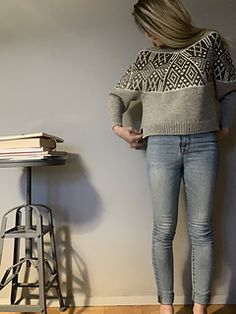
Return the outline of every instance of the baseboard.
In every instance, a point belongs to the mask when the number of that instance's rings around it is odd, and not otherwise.
[[[67,300],[67,302],[73,306],[99,306],[132,305],[157,305],[156,296],[150,295],[145,295],[143,296],[119,296],[109,297],[103,296],[105,297],[89,297],[85,299],[84,297],[80,297],[76,296],[73,300]],[[236,304],[235,300],[231,300],[225,295],[216,295],[212,297],[211,304]],[[174,304],[178,305],[187,304],[191,304],[191,299],[187,299],[183,296],[175,296],[175,302]],[[47,307],[59,307],[57,299],[54,300],[47,300]],[[9,304],[9,299],[0,298],[0,304]],[[32,304],[37,304],[36,300],[32,300]]]
[[[109,305],[154,305],[158,304],[156,296],[150,295],[145,295],[143,296],[126,296],[104,297],[91,297],[88,301],[90,306]],[[211,304],[226,304],[226,302],[229,304],[235,304],[235,300],[229,300],[227,295],[217,295],[213,296],[212,295]],[[177,305],[188,304],[192,304],[191,297],[187,298],[183,296],[175,296],[175,302],[173,302]],[[79,298],[75,298],[75,302],[76,306],[81,306],[83,305],[83,301]]]

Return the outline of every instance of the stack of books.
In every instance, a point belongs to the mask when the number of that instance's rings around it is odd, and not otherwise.
[[[56,150],[57,146],[57,143],[61,143],[65,140],[56,136],[48,134],[44,132],[40,132],[36,133],[24,134],[18,135],[4,136],[0,136],[0,161],[9,161],[36,160],[57,158],[61,158],[65,159],[66,155],[66,151],[60,151]]]

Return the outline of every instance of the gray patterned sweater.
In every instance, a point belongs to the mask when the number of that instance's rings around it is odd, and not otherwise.
[[[216,31],[207,31],[201,39],[184,49],[164,48],[152,47],[140,51],[135,61],[128,69],[114,89],[109,94],[109,110],[112,127],[116,125],[122,125],[122,120],[124,112],[129,108],[129,105],[132,100],[141,100],[142,104],[142,115],[141,128],[143,131],[143,139],[149,135],[162,134],[189,134],[207,132],[216,130],[220,127],[231,127],[233,122],[234,114],[236,107],[236,76],[235,67],[231,57],[230,53],[223,44],[220,34]],[[216,106],[218,100],[220,103],[220,116],[218,120]]]

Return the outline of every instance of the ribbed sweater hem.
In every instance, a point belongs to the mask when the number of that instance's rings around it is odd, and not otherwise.
[[[197,121],[175,122],[163,122],[159,124],[151,125],[147,126],[147,124],[143,130],[143,138],[144,138],[151,135],[164,134],[168,135],[169,134],[174,134],[178,135],[183,134],[191,134],[208,132],[217,130],[219,126],[218,127],[218,123],[214,120],[207,120],[205,121]]]

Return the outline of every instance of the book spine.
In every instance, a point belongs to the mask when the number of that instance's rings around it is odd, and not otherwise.
[[[18,148],[37,148],[41,147],[55,149],[56,147],[56,141],[52,139],[40,138],[33,138],[31,139],[26,139],[8,140],[0,141],[0,149],[9,148],[13,149]]]

